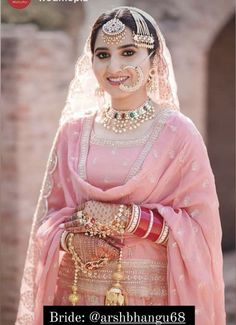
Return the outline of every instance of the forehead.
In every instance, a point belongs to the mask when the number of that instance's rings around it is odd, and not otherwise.
[[[125,29],[125,38],[120,41],[119,43],[115,44],[106,44],[106,43],[103,38],[103,33],[102,29],[99,30],[97,36],[95,43],[95,51],[97,47],[101,47],[116,48],[116,47],[128,44],[134,44],[132,33],[131,29],[127,27]]]

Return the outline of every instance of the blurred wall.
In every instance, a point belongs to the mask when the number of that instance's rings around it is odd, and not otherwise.
[[[207,142],[209,155],[216,178],[216,183],[220,204],[220,213],[224,232],[223,243],[223,247],[228,250],[232,248],[235,238],[235,233],[231,230],[235,229],[234,209],[235,205],[235,175],[234,171],[235,165],[235,149],[234,136],[235,114],[235,47],[233,41],[235,37],[235,16],[231,16],[221,30],[217,33],[208,53],[208,80],[207,117],[206,121],[207,125]]]
[[[1,287],[0,296],[2,304],[2,325],[13,324],[18,303],[19,295],[19,286],[21,278],[32,218],[36,205],[50,147],[58,125],[58,120],[65,98],[69,81],[72,77],[72,71],[71,59],[72,45],[70,40],[64,32],[39,32],[35,26],[27,25],[20,26],[2,26],[3,37],[2,42],[2,76],[3,80],[2,99],[3,108],[2,115],[2,154],[1,195],[1,216],[2,220],[1,229],[1,264],[2,268],[1,277]]]

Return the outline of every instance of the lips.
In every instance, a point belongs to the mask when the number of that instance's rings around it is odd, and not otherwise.
[[[120,77],[108,77],[107,79],[110,84],[114,86],[118,86],[128,80],[130,78],[127,76],[122,76]]]

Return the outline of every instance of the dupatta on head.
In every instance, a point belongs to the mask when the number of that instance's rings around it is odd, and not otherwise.
[[[89,137],[87,116],[100,108],[101,104],[95,95],[97,82],[92,70],[91,53],[89,46],[90,37],[87,39],[83,54],[76,63],[75,76],[70,85],[66,103],[61,116],[60,125],[52,146],[36,210],[34,215],[26,261],[22,280],[20,301],[16,324],[33,325],[42,325],[43,305],[52,305],[53,301],[59,264],[59,251],[61,231],[59,225],[72,215],[76,207],[88,198],[102,201],[138,203],[148,207],[158,209],[171,229],[167,248],[168,260],[168,300],[170,305],[197,304],[197,325],[223,325],[225,317],[224,311],[221,246],[221,231],[219,219],[217,198],[213,176],[203,141],[193,124],[179,112],[177,89],[170,54],[158,26],[151,16],[136,8],[132,8],[143,15],[155,26],[159,41],[159,48],[154,57],[158,63],[156,79],[158,91],[149,95],[154,102],[166,109],[173,112],[172,117],[163,120],[157,135],[162,131],[158,138],[154,138],[147,152],[140,171],[121,186],[104,191],[89,184],[78,172],[77,165],[85,166],[86,150],[86,141]],[[139,188],[143,181],[147,185],[145,188]],[[105,101],[110,100],[105,96]],[[151,150],[155,154],[149,154]]]

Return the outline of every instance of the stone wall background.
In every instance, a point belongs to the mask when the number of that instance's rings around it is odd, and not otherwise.
[[[228,314],[228,324],[234,324],[235,278],[234,227],[234,203],[235,199],[234,184],[234,141],[233,137],[234,121],[234,18],[233,1],[213,0],[209,1],[199,0],[149,0],[119,1],[95,0],[89,0],[83,4],[59,3],[40,3],[34,0],[28,9],[17,11],[7,5],[4,0],[2,14],[3,19],[2,32],[2,99],[1,140],[2,153],[1,178],[1,267],[1,320],[4,325],[14,324],[19,295],[19,289],[32,218],[38,197],[48,155],[58,124],[58,120],[66,98],[69,82],[73,77],[76,58],[81,52],[83,44],[94,20],[100,12],[113,7],[126,4],[139,7],[151,13],[157,20],[165,36],[172,55],[177,80],[182,111],[194,121],[206,141],[214,173],[221,204],[221,213],[223,232],[223,242],[225,263],[224,270],[227,293],[226,298],[226,307]]]

